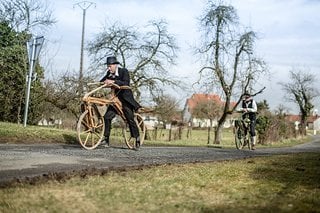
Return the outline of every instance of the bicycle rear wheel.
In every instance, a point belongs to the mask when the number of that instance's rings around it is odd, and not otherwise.
[[[91,150],[95,148],[99,145],[102,140],[104,136],[104,120],[102,116],[100,114],[98,109],[95,105],[91,105],[93,106],[87,108],[81,115],[77,124],[77,134],[79,142],[83,148],[88,149],[86,150]]]
[[[140,145],[142,145],[144,141],[145,137],[146,129],[143,119],[141,115],[135,113],[134,115],[135,121],[139,130],[140,140]],[[132,138],[130,132],[130,130],[128,124],[126,124],[126,128],[123,129],[123,134],[125,141],[126,144],[129,149],[131,149],[135,148],[135,138]]]
[[[244,130],[240,127],[242,126],[236,125],[235,124],[234,130],[235,140],[236,148],[240,150],[241,149],[242,149],[245,143],[245,137]]]

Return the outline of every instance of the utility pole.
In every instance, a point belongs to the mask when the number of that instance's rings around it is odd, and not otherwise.
[[[73,7],[78,6],[83,10],[82,33],[81,42],[80,59],[80,64],[79,75],[79,79],[78,86],[79,84],[78,90],[79,96],[81,96],[83,92],[83,55],[84,43],[85,25],[86,10],[92,5],[95,5],[95,3],[87,1],[83,1],[73,5],[75,6]]]
[[[30,97],[30,92],[33,74],[33,70],[35,66],[37,60],[42,46],[44,41],[44,37],[42,36],[38,36],[40,37],[34,37],[30,39],[27,43],[28,54],[29,64],[29,74],[27,74],[26,78],[27,83],[25,101],[24,121],[24,122],[23,126],[26,127],[28,114],[29,101]]]

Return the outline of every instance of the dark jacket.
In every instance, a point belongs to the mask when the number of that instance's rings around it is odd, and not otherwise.
[[[110,80],[114,80],[116,85],[123,86],[130,86],[130,78],[128,70],[124,68],[120,68],[119,66],[117,73],[113,74],[112,73],[108,71],[106,75],[99,81],[102,82],[108,79]],[[124,104],[129,104],[132,108],[132,109],[136,111],[140,106],[134,99],[132,91],[129,89],[124,89],[120,90],[116,89],[116,94],[118,94],[118,97],[120,101]]]
[[[251,121],[255,121],[256,119],[257,107],[255,102],[252,98],[248,98],[250,99],[244,100],[242,102],[242,108],[247,109],[250,111],[247,113],[249,116],[249,118]]]

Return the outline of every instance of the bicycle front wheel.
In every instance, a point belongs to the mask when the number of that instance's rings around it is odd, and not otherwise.
[[[140,145],[142,145],[144,141],[145,137],[146,129],[143,119],[141,115],[135,113],[134,118],[137,126],[139,130],[140,140]],[[135,138],[133,138],[131,137],[129,128],[128,124],[126,124],[126,128],[123,129],[123,134],[125,141],[126,144],[129,149],[131,149],[135,148]]]
[[[83,148],[88,149],[86,150],[91,150],[97,147],[103,139],[104,135],[104,120],[102,116],[100,114],[97,108],[98,107],[93,106],[91,107],[90,107],[82,113],[77,124],[77,134],[79,142]]]
[[[245,135],[243,129],[238,125],[237,124],[234,128],[235,141],[236,147],[236,148],[240,150],[241,149],[243,148],[245,140]]]

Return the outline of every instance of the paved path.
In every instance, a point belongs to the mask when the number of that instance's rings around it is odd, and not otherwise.
[[[204,162],[208,162],[224,160],[238,159],[277,154],[297,153],[302,152],[315,152],[320,153],[320,136],[314,136],[312,142],[305,144],[289,148],[278,148],[258,149],[254,151],[203,147],[143,147],[138,151],[130,150],[121,147],[99,148],[91,151],[85,150],[77,145],[54,144],[46,145],[42,145],[36,144],[32,145],[18,144],[0,144],[0,187],[18,181],[34,181],[45,178],[62,178],[69,175],[85,175],[89,173],[104,173],[113,170],[135,168],[164,164]]]

